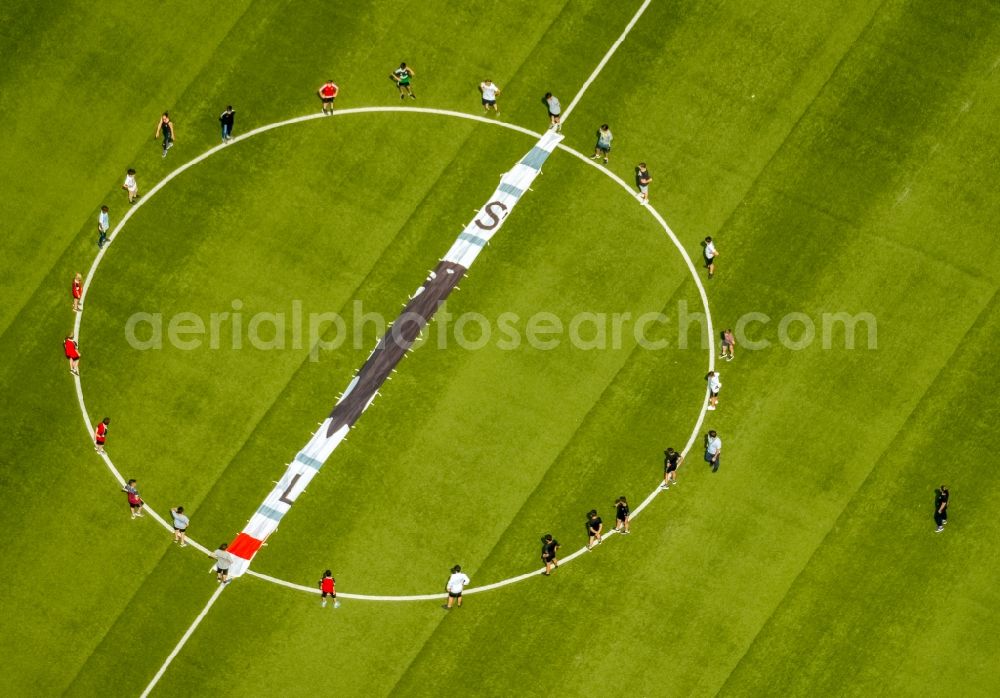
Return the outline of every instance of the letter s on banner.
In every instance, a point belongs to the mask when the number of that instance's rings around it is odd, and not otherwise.
[[[485,230],[492,230],[497,227],[506,215],[508,211],[508,206],[500,202],[494,200],[485,205],[481,212],[490,218],[490,222],[483,222],[478,216],[474,221],[478,228]],[[499,209],[503,214],[495,213],[493,209]]]

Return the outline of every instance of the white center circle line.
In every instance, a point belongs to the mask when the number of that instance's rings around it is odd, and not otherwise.
[[[109,243],[99,250],[88,272],[83,287],[80,312],[75,315],[74,336],[79,340],[86,297],[91,283],[104,256],[123,228],[136,211],[176,177],[218,152],[257,135],[285,126],[328,117],[323,114],[311,114],[261,126],[231,139],[228,143],[217,145],[175,169],[158,182],[129,209],[109,235]],[[344,109],[333,112],[332,117],[374,113],[419,113],[458,118],[495,125],[540,139],[541,134],[518,125],[499,121],[484,116],[441,109],[421,107],[379,106]],[[682,257],[697,287],[706,317],[709,371],[714,370],[715,358],[713,341],[714,329],[706,290],[689,255],[671,228],[650,203],[646,208],[670,239]],[[447,593],[408,595],[377,595],[337,592],[340,598],[374,601],[419,601],[447,598]],[[634,202],[634,191],[622,178],[578,151],[564,144],[559,144],[557,148],[575,157],[610,178],[626,191]],[[534,570],[489,584],[465,589],[466,594],[479,593],[503,587],[540,575],[544,568]],[[268,582],[308,593],[319,594],[319,589],[288,581],[248,569],[246,574]],[[93,436],[94,428],[87,412],[80,375],[75,375],[74,380],[79,407],[88,436]],[[686,444],[681,452],[685,457],[694,445],[706,417],[707,396],[703,400],[696,423]],[[637,517],[661,491],[659,485],[632,511],[631,518]],[[125,486],[125,480],[108,455],[104,453],[100,456],[119,484]],[[172,532],[174,527],[148,505],[144,508],[165,529]],[[586,552],[588,548],[584,547],[559,560],[562,567]],[[189,537],[188,544],[206,555],[211,551]],[[617,532],[612,530],[604,538],[612,536]]]

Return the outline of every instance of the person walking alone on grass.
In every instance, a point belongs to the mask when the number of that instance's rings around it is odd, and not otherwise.
[[[939,533],[943,531],[947,521],[947,511],[950,493],[946,485],[941,485],[939,489],[935,491],[935,510],[934,519],[937,527],[935,532]]]
[[[110,226],[108,206],[104,205],[101,208],[98,219],[98,231],[99,235],[97,244],[100,250],[107,243]]]
[[[339,87],[330,79],[318,89],[318,94],[321,99],[322,105],[322,113],[326,115],[332,115],[334,102],[335,99],[339,93]]]
[[[596,510],[591,510],[587,515],[586,527],[588,536],[587,550],[591,550],[595,546],[600,544],[602,540],[603,523]]]
[[[608,124],[603,124],[599,129],[597,133],[597,142],[595,148],[595,152],[591,159],[597,159],[603,156],[603,163],[608,165],[608,157],[611,147],[613,136]]]
[[[134,204],[139,197],[135,169],[129,168],[122,186],[122,189],[126,190],[128,194],[128,199],[130,204]]]
[[[615,501],[616,513],[616,524],[614,530],[619,532],[624,535],[630,533],[630,509],[625,496],[621,496]]]
[[[401,100],[405,100],[407,95],[412,99],[416,99],[415,95],[412,90],[410,82],[415,75],[414,71],[404,62],[391,73],[390,77],[396,84],[399,90]]]
[[[550,122],[550,129],[555,130],[557,133],[561,131],[561,104],[558,98],[554,96],[551,92],[547,92],[543,100],[547,106]]]
[[[130,479],[121,490],[126,493],[132,519],[143,516],[143,509],[144,503],[138,492],[136,479]]]
[[[552,570],[558,567],[557,551],[561,545],[555,540],[551,534],[547,534],[541,538],[542,546],[541,559],[545,567],[543,574],[545,576],[550,576]]]
[[[73,300],[73,311],[78,313],[81,309],[82,289],[82,275],[78,271],[75,275],[72,285],[71,292]]]
[[[706,376],[709,397],[708,398],[709,403],[706,409],[709,410],[714,410],[717,408],[718,400],[718,396],[721,389],[721,381],[719,373],[711,370]]]
[[[479,85],[485,114],[489,112],[491,107],[498,116],[499,111],[497,103],[497,98],[501,91],[500,87],[492,82],[491,79],[486,79]]]
[[[730,361],[734,359],[734,349],[736,342],[732,328],[723,331],[721,338],[721,353],[720,358]]]
[[[224,584],[228,582],[228,573],[231,566],[234,561],[232,555],[227,552],[228,544],[223,542],[214,553],[209,553],[209,557],[216,559],[216,566],[217,582]]]
[[[235,114],[232,105],[228,105],[222,114],[220,115],[219,120],[221,127],[221,137],[223,143],[227,143],[232,137],[232,131],[234,126]]]
[[[442,607],[446,610],[450,610],[456,603],[459,608],[462,606],[462,598],[463,590],[471,581],[467,575],[463,573],[460,565],[455,565],[451,570],[451,574],[446,584],[446,591],[448,595],[447,603]]]
[[[333,606],[335,609],[340,607],[340,603],[337,599],[335,588],[335,580],[332,574],[332,570],[327,569],[319,582],[319,587],[321,591],[321,607],[326,607],[327,603],[327,596],[331,597],[333,601]]]
[[[175,508],[171,508],[171,512],[173,520],[174,538],[175,543],[180,543],[180,547],[186,547],[186,531],[190,522],[189,517],[185,515],[183,506],[179,506]]]
[[[168,112],[164,112],[159,121],[154,135],[154,139],[160,138],[162,133],[162,157],[165,158],[169,149],[172,148],[175,140],[175,128],[169,116]]]
[[[669,489],[671,484],[676,484],[676,471],[683,461],[683,456],[670,446],[664,453],[664,479],[660,489]]]
[[[715,259],[720,255],[713,241],[712,237],[709,236],[705,238],[703,246],[704,247],[703,254],[704,254],[705,266],[708,272],[708,278],[711,279],[714,277],[715,267]]]
[[[648,204],[649,200],[649,194],[648,189],[652,179],[651,174],[647,168],[646,163],[642,162],[636,168],[636,184],[639,191],[639,202],[644,205]]]
[[[721,459],[722,442],[715,430],[710,430],[705,437],[705,452],[704,459],[712,468],[713,473],[718,471]]]

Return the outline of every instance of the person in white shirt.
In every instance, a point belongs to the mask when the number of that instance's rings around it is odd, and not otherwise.
[[[496,114],[498,114],[497,97],[501,91],[498,85],[494,84],[490,79],[486,79],[479,86],[482,96],[482,104],[486,114],[492,108]]]
[[[129,203],[134,203],[138,198],[138,187],[136,177],[136,171],[131,168],[127,170],[126,177],[121,188],[127,191]]]
[[[715,410],[717,407],[719,393],[721,389],[721,382],[719,372],[711,371],[706,375],[706,379],[708,386],[709,398],[709,404],[706,409],[711,410]]]
[[[456,565],[451,569],[451,574],[446,585],[446,590],[448,594],[447,604],[442,607],[449,611],[456,602],[458,607],[462,607],[462,594],[464,589],[471,581],[469,577],[461,571],[461,565]]]
[[[721,455],[722,443],[715,430],[710,430],[705,437],[705,453],[704,457],[705,461],[711,465],[713,473],[717,471],[720,465]]]
[[[711,236],[705,238],[704,245],[704,253],[705,265],[708,271],[708,277],[709,279],[713,278],[715,269],[714,260],[719,254]]]

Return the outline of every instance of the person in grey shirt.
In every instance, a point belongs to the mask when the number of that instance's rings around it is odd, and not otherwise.
[[[217,579],[219,583],[227,583],[229,569],[234,561],[232,555],[227,552],[228,543],[222,543],[217,550],[209,554],[209,557],[213,558],[217,561],[216,566]]]
[[[613,136],[608,124],[602,124],[597,133],[597,142],[595,148],[595,152],[591,159],[596,159],[603,157],[604,164],[608,164],[608,157],[611,147]]]
[[[557,133],[561,131],[561,105],[559,100],[550,91],[544,96],[544,101],[547,106],[550,119],[550,129],[554,129]]]
[[[173,519],[174,537],[174,542],[179,542],[181,547],[186,547],[186,531],[189,525],[189,517],[184,514],[184,508],[181,506],[171,509]]]
[[[718,471],[721,458],[722,442],[715,430],[710,430],[705,437],[705,453],[704,457],[705,461],[711,465],[713,473]]]
[[[99,235],[98,240],[98,246],[101,250],[108,242],[108,236],[110,228],[109,210],[108,206],[104,205],[101,208],[98,218],[98,231]]]

